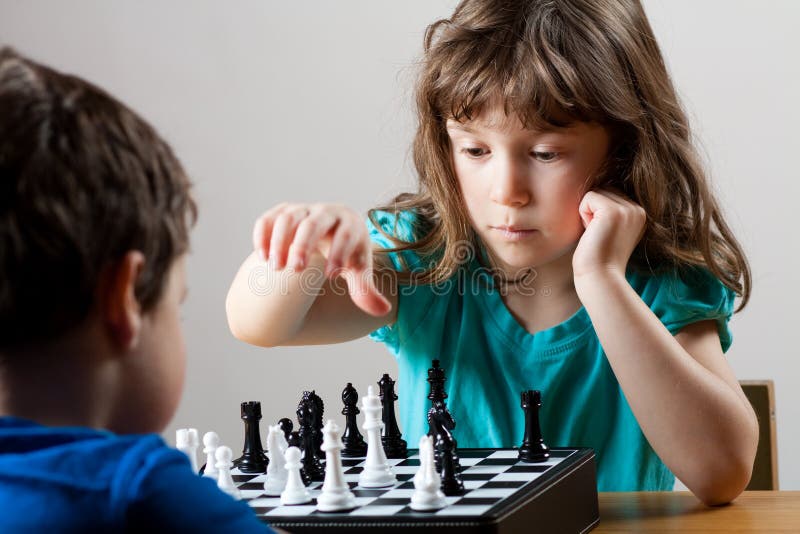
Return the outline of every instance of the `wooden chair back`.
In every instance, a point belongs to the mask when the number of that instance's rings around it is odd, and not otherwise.
[[[774,392],[774,385],[772,380],[749,380],[740,382],[744,392],[753,407],[759,422],[759,442],[754,464],[752,476],[746,490],[779,490],[778,478],[777,455],[776,426]]]

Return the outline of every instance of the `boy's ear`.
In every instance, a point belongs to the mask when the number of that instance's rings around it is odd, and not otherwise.
[[[98,285],[98,301],[101,318],[114,344],[123,349],[133,349],[138,343],[141,326],[141,307],[136,297],[135,292],[136,283],[145,261],[144,255],[139,251],[132,250],[128,252],[116,262],[111,264],[104,270]]]

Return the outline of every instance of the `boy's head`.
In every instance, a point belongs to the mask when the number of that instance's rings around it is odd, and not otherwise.
[[[29,366],[73,368],[75,376],[83,376],[82,366],[98,364],[103,369],[105,385],[115,384],[105,400],[119,395],[147,396],[139,409],[151,413],[151,422],[114,423],[116,415],[109,413],[109,425],[132,431],[158,429],[172,416],[182,383],[184,353],[176,307],[183,291],[183,256],[189,247],[188,232],[197,214],[188,179],[171,149],[145,121],[106,92],[77,77],[59,73],[4,48],[0,50],[0,368],[4,377],[23,376]],[[123,375],[115,376],[103,358],[127,356]],[[63,357],[71,361],[54,361],[60,350],[82,353]],[[124,410],[123,403],[108,410]]]

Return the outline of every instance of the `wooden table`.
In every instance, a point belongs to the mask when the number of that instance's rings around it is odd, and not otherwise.
[[[630,532],[760,532],[800,532],[800,491],[752,491],[743,493],[732,504],[718,507],[707,507],[701,503],[689,492],[655,492],[599,493],[600,525],[591,533]]]

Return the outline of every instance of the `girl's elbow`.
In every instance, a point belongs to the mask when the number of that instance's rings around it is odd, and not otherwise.
[[[226,299],[225,305],[228,327],[232,335],[237,339],[251,345],[262,347],[273,347],[279,345],[279,341],[271,339],[266,335],[265,329],[259,327],[262,325],[253,324],[252,318],[249,320],[240,313],[235,302],[230,293],[229,293]]]
[[[749,483],[752,473],[754,457],[740,459],[729,462],[724,471],[713,476],[708,476],[689,487],[696,497],[707,506],[716,506],[730,503],[743,492]]]

